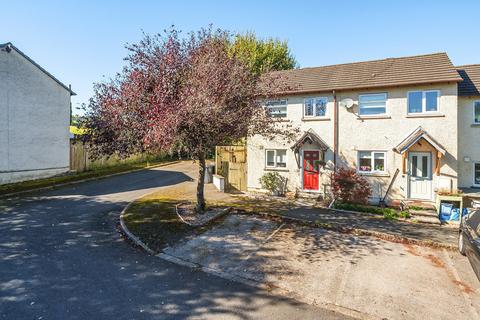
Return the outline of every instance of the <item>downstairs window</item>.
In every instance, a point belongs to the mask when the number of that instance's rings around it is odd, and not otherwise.
[[[361,173],[382,173],[386,172],[386,152],[376,151],[359,151],[358,156],[358,171]]]
[[[270,149],[266,150],[266,167],[269,168],[286,168],[287,163],[286,162],[286,158],[287,150],[283,149]]]

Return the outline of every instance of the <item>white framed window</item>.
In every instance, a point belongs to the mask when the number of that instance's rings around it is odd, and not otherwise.
[[[268,168],[286,168],[287,164],[287,150],[285,149],[267,149],[266,151],[266,155],[265,160],[266,158],[265,166]]]
[[[278,100],[266,101],[265,106],[271,116],[275,118],[283,118],[287,117],[287,107],[288,103],[286,99],[281,99],[283,100]]]
[[[473,123],[476,124],[480,124],[480,100],[476,101],[474,101],[473,108]]]
[[[480,187],[480,162],[474,162],[473,165],[473,177],[474,179],[473,184]]]
[[[317,97],[315,98],[308,98],[304,100],[304,117],[324,117],[326,116],[326,112],[328,99],[327,97]]]
[[[407,97],[408,113],[410,114],[421,113],[438,112],[439,108],[440,92],[439,90],[429,90],[427,91],[411,91],[407,93]]]
[[[386,173],[386,151],[358,151],[358,172],[365,173]]]
[[[374,94],[367,94],[359,95],[359,114],[368,116],[369,115],[382,115],[386,114],[386,107],[387,93],[376,93]]]

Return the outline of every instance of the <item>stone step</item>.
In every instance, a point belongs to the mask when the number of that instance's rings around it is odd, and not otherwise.
[[[321,200],[323,195],[319,193],[302,192],[298,192],[297,195],[298,198],[310,199],[315,200]]]
[[[419,216],[412,214],[410,219],[413,221],[417,221],[419,223],[429,224],[436,225],[440,225],[441,223],[437,216]]]
[[[410,200],[403,200],[402,202],[405,206],[410,207],[416,207],[420,208],[424,210],[435,210],[435,206],[433,202],[429,201]]]
[[[410,209],[409,211],[411,215],[427,217],[438,217],[438,215],[436,210],[412,210]]]

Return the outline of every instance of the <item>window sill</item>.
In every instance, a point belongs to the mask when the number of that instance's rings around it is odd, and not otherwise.
[[[360,120],[380,119],[391,119],[391,116],[389,115],[358,115],[357,119]]]
[[[406,118],[417,118],[440,117],[445,117],[445,115],[440,113],[435,113],[431,112],[433,113],[422,113],[414,114],[416,113],[408,114],[407,114]]]
[[[390,177],[390,175],[389,173],[373,172],[372,173],[366,172],[358,172],[359,175],[371,177]]]
[[[304,117],[303,116],[302,121],[330,121],[330,118],[328,117]]]
[[[470,127],[480,127],[480,123],[474,123],[470,125],[472,126]]]
[[[289,169],[281,168],[264,168],[264,171],[270,171],[285,172],[289,172]]]

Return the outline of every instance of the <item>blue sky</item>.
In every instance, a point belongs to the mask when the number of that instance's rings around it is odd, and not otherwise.
[[[186,32],[211,24],[218,27],[238,32],[253,31],[262,37],[274,37],[287,40],[301,67],[315,66],[446,51],[455,65],[480,63],[480,26],[479,22],[480,1],[281,1],[252,1],[248,0],[236,1],[171,1],[20,1],[0,0],[2,26],[0,30],[0,43],[11,42],[63,82],[71,85],[78,95],[72,98],[74,107],[88,100],[92,93],[92,84],[112,75],[121,70],[126,52],[123,44],[139,41],[143,30],[148,33],[156,33],[172,25]]]

